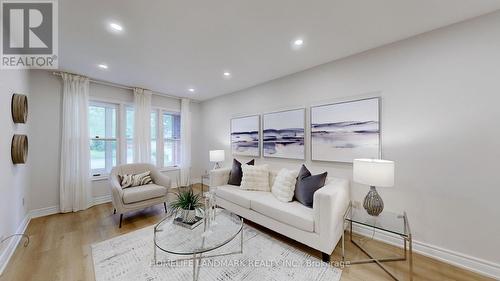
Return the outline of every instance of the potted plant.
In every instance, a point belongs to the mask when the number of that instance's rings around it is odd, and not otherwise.
[[[170,206],[175,212],[180,213],[180,217],[182,218],[183,222],[189,223],[193,223],[196,219],[196,212],[203,208],[202,198],[199,194],[195,194],[192,189],[187,191],[181,191],[177,193],[176,198],[170,205]]]

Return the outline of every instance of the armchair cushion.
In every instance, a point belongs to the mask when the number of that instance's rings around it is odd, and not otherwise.
[[[151,184],[153,181],[151,177],[151,173],[152,172],[148,171],[143,173],[137,174],[129,174],[119,175],[120,184],[122,188],[126,188]]]
[[[167,187],[161,186],[154,184],[149,184],[147,185],[139,186],[127,188],[123,190],[123,198],[122,196],[123,203],[128,204],[134,203],[159,197],[166,196],[167,192]]]

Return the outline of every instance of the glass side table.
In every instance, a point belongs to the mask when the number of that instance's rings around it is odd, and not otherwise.
[[[350,241],[369,257],[369,259],[350,261],[350,264],[376,263],[382,269],[395,280],[399,281],[399,279],[382,264],[383,262],[406,261],[408,260],[409,272],[409,280],[413,280],[413,261],[412,236],[408,219],[406,213],[398,214],[384,211],[378,216],[371,216],[363,209],[353,207],[351,202],[344,216],[344,228],[347,224],[349,225]],[[352,232],[353,224],[370,228],[374,231],[378,230],[387,233],[398,236],[402,239],[403,245],[403,252],[401,256],[396,257],[376,258],[366,250],[363,246],[353,239]],[[345,263],[345,230],[342,236],[342,259]]]
[[[205,195],[205,185],[207,185],[209,190],[207,191],[211,191],[210,190],[209,182],[210,178],[209,174],[205,174],[201,176],[201,190],[203,195]]]

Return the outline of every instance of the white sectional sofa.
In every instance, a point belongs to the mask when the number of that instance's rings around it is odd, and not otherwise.
[[[343,232],[343,217],[350,201],[349,180],[328,177],[326,185],[314,193],[313,208],[309,208],[296,201],[285,203],[277,200],[271,192],[241,190],[238,186],[227,185],[230,169],[219,169],[210,171],[210,188],[216,193],[216,204],[240,216],[322,252],[323,261],[329,261],[330,256],[340,239]],[[272,186],[277,173],[270,171],[270,186]]]

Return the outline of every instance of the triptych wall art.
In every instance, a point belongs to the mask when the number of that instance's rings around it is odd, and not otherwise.
[[[288,110],[263,114],[261,120],[260,115],[256,115],[236,118],[231,119],[231,143],[233,155],[259,157],[261,148],[263,157],[296,159],[305,160],[305,143],[310,142],[311,160],[316,161],[326,161],[352,163],[355,158],[379,158],[381,153],[380,134],[380,97],[336,103],[314,106],[310,108],[310,130],[309,139],[305,138],[306,134],[305,129],[305,108]],[[262,120],[262,149],[260,125]]]
[[[258,115],[244,117],[231,119],[231,143],[233,155],[246,156],[260,156],[260,116]]]
[[[299,109],[295,110],[291,110],[265,114],[263,116],[263,156],[266,157],[289,158],[294,159],[305,159],[305,109]]]
[[[354,159],[361,158],[379,158],[380,148],[379,98],[368,99],[311,107],[311,160],[343,162],[352,163]]]

